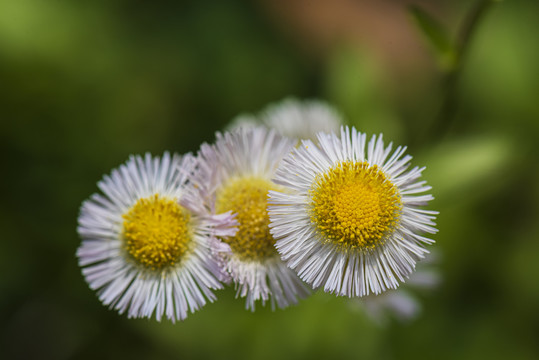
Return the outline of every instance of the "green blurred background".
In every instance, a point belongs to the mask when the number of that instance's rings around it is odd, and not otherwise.
[[[412,2],[364,0],[306,1],[180,1],[158,2],[114,0],[74,1],[4,0],[0,2],[0,143],[2,159],[0,222],[0,358],[9,359],[129,358],[134,359],[304,359],[331,358],[429,359],[539,359],[539,174],[537,141],[539,134],[539,3],[534,1],[505,1],[493,6],[481,23],[472,41],[460,81],[454,119],[443,133],[431,133],[443,97],[442,76],[431,48],[414,26],[405,8]],[[436,290],[415,292],[423,307],[419,318],[405,323],[391,317],[383,327],[350,305],[350,300],[319,293],[291,308],[274,312],[261,306],[254,314],[246,311],[231,289],[218,292],[219,300],[177,324],[144,319],[130,320],[103,306],[82,278],[74,253],[80,242],[75,229],[80,203],[98,189],[95,182],[134,153],[194,152],[239,113],[256,111],[288,96],[325,99],[336,106],[351,124],[368,133],[384,133],[385,139],[408,145],[415,165],[428,166],[424,174],[436,198],[429,207],[440,211],[435,248],[439,256],[437,266],[443,280]],[[417,1],[454,33],[472,4],[468,1]]]

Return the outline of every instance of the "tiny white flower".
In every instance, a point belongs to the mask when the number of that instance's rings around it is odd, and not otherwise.
[[[255,128],[262,125],[255,116],[251,114],[246,113],[242,113],[230,121],[225,127],[225,131],[233,131],[242,128],[248,129],[251,128]]]
[[[371,293],[378,294],[390,288],[395,288],[413,272],[417,261],[427,252],[423,245],[434,242],[420,234],[436,232],[434,220],[437,212],[420,209],[434,198],[429,194],[420,194],[430,190],[425,181],[419,181],[423,168],[409,168],[410,155],[404,156],[405,148],[399,147],[392,153],[392,143],[385,147],[381,136],[373,136],[367,145],[366,135],[344,126],[340,138],[334,134],[319,133],[317,145],[307,139],[280,163],[274,181],[286,189],[270,191],[269,207],[270,229],[276,240],[276,248],[290,267],[296,270],[300,277],[315,288],[323,287],[324,291],[345,296],[364,296]]]
[[[232,120],[227,129],[232,130],[239,128],[250,128],[263,125],[271,129],[275,129],[283,136],[295,139],[309,139],[314,140],[318,132],[331,132],[338,131],[343,122],[341,115],[332,107],[327,103],[320,100],[299,100],[292,98],[288,98],[279,102],[268,105],[258,115],[242,114]]]
[[[350,299],[350,305],[361,310],[375,322],[381,325],[385,325],[391,316],[403,322],[410,321],[418,317],[422,310],[422,305],[417,296],[417,292],[431,291],[437,287],[441,281],[441,277],[439,273],[433,265],[437,256],[430,252],[417,266],[415,272],[411,274],[406,283],[397,289],[387,291],[381,294],[377,295],[372,294],[362,298],[358,298]]]
[[[256,301],[261,301],[263,305],[269,300],[273,309],[275,304],[281,308],[297,303],[298,299],[308,295],[309,291],[293,271],[282,262],[274,246],[274,240],[268,229],[267,200],[268,190],[276,190],[281,188],[270,181],[280,161],[294,147],[294,142],[279,135],[274,131],[262,127],[241,129],[222,134],[218,132],[216,141],[214,145],[203,144],[199,153],[200,170],[207,174],[208,187],[212,196],[216,212],[230,211],[235,214],[239,225],[236,235],[222,240],[230,246],[230,252],[221,253],[225,261],[225,266],[235,283],[238,296],[246,297],[246,308],[254,310]]]
[[[162,158],[133,156],[129,160],[100,181],[98,185],[103,194],[96,193],[83,202],[78,220],[78,232],[82,241],[77,253],[82,272],[90,287],[98,292],[100,300],[106,305],[132,317],[154,317],[159,321],[164,315],[172,321],[185,319],[188,311],[193,312],[215,298],[212,289],[223,288],[219,280],[223,275],[216,259],[212,256],[212,252],[224,251],[223,246],[215,237],[233,235],[235,231],[233,218],[230,214],[212,215],[207,207],[202,206],[198,199],[204,196],[204,187],[193,182],[189,177],[196,165],[194,157],[189,154],[182,157],[165,153]]]
[[[291,98],[289,98],[275,104],[271,104],[264,109],[260,115],[261,120],[267,127],[275,129],[284,136],[296,139],[309,139],[314,140],[317,133],[322,132],[330,133],[338,131],[343,124],[342,117],[335,109],[325,102],[318,100],[309,100],[301,101]]]

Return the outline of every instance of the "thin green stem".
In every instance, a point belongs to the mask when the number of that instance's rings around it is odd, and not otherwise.
[[[451,127],[454,121],[458,105],[458,83],[462,71],[464,59],[472,41],[473,36],[476,32],[479,24],[489,9],[498,0],[479,0],[474,6],[467,15],[462,24],[458,32],[455,44],[455,61],[454,66],[450,67],[445,73],[442,78],[443,98],[440,110],[437,117],[436,121],[430,131],[429,137],[430,141],[438,139],[446,134]]]
[[[458,59],[457,64],[459,67],[463,58],[467,52],[471,42],[471,40],[477,29],[477,26],[484,16],[488,10],[494,3],[499,2],[496,0],[479,0],[474,6],[465,18],[458,34],[456,43]]]

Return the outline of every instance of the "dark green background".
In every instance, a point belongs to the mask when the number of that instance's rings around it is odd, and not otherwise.
[[[399,81],[393,80],[387,63],[378,62],[374,49],[341,41],[316,52],[294,35],[294,27],[282,25],[260,2],[222,1],[72,1],[7,0],[0,2],[0,146],[1,150],[0,265],[0,357],[8,359],[138,358],[299,359],[334,358],[431,359],[539,359],[539,175],[537,143],[539,132],[539,3],[531,1],[505,1],[495,6],[481,23],[471,45],[459,90],[455,119],[445,134],[429,134],[441,97],[440,75],[432,58],[431,67],[402,73]],[[321,98],[332,102],[360,131],[384,133],[386,139],[409,145],[414,165],[427,165],[425,174],[436,198],[430,208],[439,210],[439,234],[435,235],[442,285],[434,291],[416,293],[423,305],[421,317],[407,324],[392,320],[382,327],[351,307],[349,300],[318,293],[293,308],[273,312],[261,306],[255,313],[245,312],[243,300],[235,300],[233,289],[218,292],[219,300],[179,323],[130,320],[102,306],[81,275],[74,255],[80,241],[75,230],[80,203],[97,189],[95,182],[134,153],[194,152],[238,113],[255,111],[290,95],[300,98]],[[471,2],[440,2],[439,16],[454,32]],[[406,11],[404,3],[388,2]],[[390,26],[389,20],[380,19],[382,26]]]

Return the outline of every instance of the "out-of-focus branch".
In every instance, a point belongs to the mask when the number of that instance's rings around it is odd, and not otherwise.
[[[478,26],[487,12],[498,0],[479,0],[473,7],[467,15],[462,24],[458,32],[454,48],[454,64],[446,69],[442,79],[443,99],[437,118],[430,130],[427,139],[430,141],[436,140],[444,136],[454,122],[456,113],[458,106],[458,85],[466,55],[469,50],[472,39],[477,30]]]

